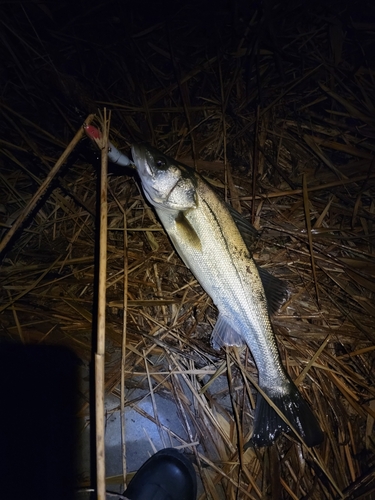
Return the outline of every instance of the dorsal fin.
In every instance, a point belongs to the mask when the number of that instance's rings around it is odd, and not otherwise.
[[[267,301],[268,310],[270,315],[275,314],[282,304],[288,299],[289,295],[286,282],[276,277],[271,274],[266,270],[257,265],[257,267],[263,286]]]
[[[234,208],[227,204],[227,207],[249,251],[252,255],[254,247],[257,242],[259,238],[260,234],[248,220],[244,216],[237,212]]]
[[[261,279],[266,296],[269,314],[273,315],[288,298],[287,283],[274,276],[264,269],[257,265],[258,272]],[[251,255],[252,255],[254,247],[260,236],[260,234],[248,220],[228,204],[228,209]]]

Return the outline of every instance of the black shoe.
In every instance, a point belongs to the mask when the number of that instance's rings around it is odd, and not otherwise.
[[[123,495],[131,500],[196,500],[197,490],[197,484],[196,475],[192,463],[180,452],[172,448],[166,448],[156,453],[148,460],[141,467],[130,482]]]

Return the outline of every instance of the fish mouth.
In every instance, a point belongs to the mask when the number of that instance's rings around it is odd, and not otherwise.
[[[131,148],[132,157],[134,162],[137,164],[141,161],[145,159],[145,149],[143,145],[141,144],[133,144]]]
[[[147,149],[145,145],[141,144],[133,144],[131,150],[133,161],[140,176],[146,175],[153,177],[153,174],[149,166],[147,159]]]

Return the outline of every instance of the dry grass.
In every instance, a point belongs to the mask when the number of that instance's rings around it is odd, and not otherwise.
[[[169,439],[192,452],[205,489],[202,498],[300,499],[375,498],[375,372],[374,295],[375,289],[374,238],[375,207],[374,28],[350,2],[339,2],[340,8],[316,5],[309,10],[302,1],[291,6],[258,7],[240,3],[230,12],[220,2],[213,11],[206,7],[170,7],[168,19],[157,11],[143,15],[140,11],[122,12],[114,2],[69,14],[60,6],[23,4],[17,16],[11,4],[4,8],[5,25],[1,37],[5,64],[1,71],[0,207],[3,250],[0,272],[0,336],[13,341],[69,345],[85,362],[91,358],[95,302],[98,161],[88,139],[77,145],[45,191],[41,187],[88,114],[105,105],[112,110],[111,140],[121,148],[145,138],[161,149],[195,167],[263,233],[254,251],[257,262],[289,282],[290,297],[273,322],[285,366],[316,413],[326,436],[323,444],[315,450],[304,449],[291,437],[282,437],[271,449],[242,449],[251,434],[255,391],[248,378],[256,379],[256,368],[248,352],[217,353],[210,347],[209,336],[216,317],[216,309],[176,254],[131,174],[114,168],[108,182],[107,310],[106,391],[120,397],[122,366],[125,388],[142,387],[174,400],[189,439],[185,440],[160,424],[155,403],[154,414],[145,416],[158,424],[167,444]],[[145,414],[134,399],[127,397],[123,404]],[[18,219],[20,227],[8,244],[5,238]],[[121,347],[126,330],[126,354],[121,362]],[[224,397],[228,390],[231,397],[229,407]],[[124,296],[126,304],[126,326],[124,330]]]

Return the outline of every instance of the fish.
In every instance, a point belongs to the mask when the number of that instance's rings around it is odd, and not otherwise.
[[[258,371],[260,389],[281,412],[309,448],[322,442],[324,435],[312,411],[283,367],[271,322],[270,317],[279,307],[287,292],[285,283],[258,266],[253,259],[251,247],[258,233],[248,221],[225,202],[202,176],[193,169],[162,153],[148,144],[141,143],[132,146],[132,158],[146,198],[154,208],[177,253],[218,308],[218,317],[212,333],[211,341],[214,348],[219,349],[226,346],[248,346],[255,361]],[[271,446],[282,432],[291,433],[291,428],[259,392],[257,398],[251,443],[255,447]]]
[[[248,345],[258,368],[260,393],[257,400],[251,444],[258,447],[271,445],[282,432],[290,432],[290,424],[307,446],[312,447],[322,442],[324,436],[314,415],[283,367],[269,317],[276,312],[287,295],[286,284],[257,265],[252,257],[252,247],[260,235],[247,220],[221,199],[207,182],[194,170],[146,144],[134,145],[132,149],[133,162],[109,142],[108,159],[114,163],[136,169],[140,178],[145,196],[156,211],[177,252],[185,264],[192,272],[218,308],[219,315],[212,333],[212,345],[216,349],[226,346],[239,346]],[[85,133],[100,148],[102,133],[91,125],[84,125]],[[261,394],[269,398],[284,416],[284,421]]]

